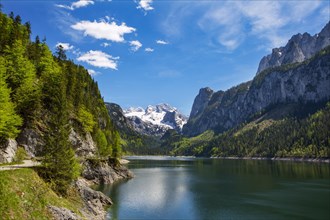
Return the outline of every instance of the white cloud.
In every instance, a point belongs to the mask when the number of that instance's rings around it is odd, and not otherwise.
[[[145,51],[148,52],[153,52],[155,50],[152,48],[145,48]]]
[[[90,0],[80,0],[76,2],[73,2],[70,6],[66,5],[56,4],[56,6],[60,8],[64,8],[70,10],[74,10],[78,8],[85,7],[89,5],[95,4],[94,3],[94,1]]]
[[[107,47],[111,46],[111,44],[106,42],[104,42],[102,43],[101,44],[102,47]]]
[[[285,1],[227,1],[220,4],[216,3],[210,5],[198,22],[199,27],[215,39],[222,45],[229,50],[234,50],[248,37],[253,36],[265,40],[268,48],[283,46],[291,35],[295,34],[297,32],[288,32],[288,26],[294,24],[298,25],[312,13],[317,9],[320,8],[321,1],[302,1],[297,4],[297,2]]]
[[[142,43],[137,40],[133,40],[135,41],[130,41],[131,50],[134,52],[138,51],[142,46]]]
[[[127,34],[134,32],[137,29],[127,26],[124,22],[120,25],[118,25],[114,22],[108,23],[110,22],[102,21],[98,22],[94,20],[93,22],[89,21],[80,21],[73,25],[70,26],[75,30],[83,31],[85,36],[89,36],[93,37],[97,39],[104,39],[115,42],[124,42],[124,35]]]
[[[198,24],[200,28],[210,36],[211,40],[216,42],[229,50],[233,50],[237,48],[244,39],[244,33],[245,32],[241,31],[242,27],[241,15],[237,10],[235,6],[232,2],[228,2],[216,7],[212,7],[208,9],[206,14],[199,20]]]
[[[139,9],[143,9],[145,11],[149,11],[154,9],[151,5],[153,2],[153,0],[142,0],[138,1],[138,6],[137,8]]]
[[[170,44],[166,41],[162,40],[157,40],[156,43],[159,44],[165,45]]]
[[[92,69],[89,69],[87,70],[88,72],[91,76],[95,76],[99,74],[100,73]]]
[[[63,50],[67,51],[70,50],[71,50],[75,47],[73,46],[68,43],[66,43],[58,42],[56,45],[56,47],[62,46]]]
[[[101,51],[96,51],[90,50],[90,51],[84,54],[77,58],[78,62],[79,61],[85,62],[93,66],[103,68],[107,68],[117,70],[117,59],[118,61],[119,57],[112,57],[112,56]]]

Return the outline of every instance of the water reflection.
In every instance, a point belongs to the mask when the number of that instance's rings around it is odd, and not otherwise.
[[[328,164],[302,163],[279,161],[226,160],[214,159],[195,159],[187,158],[176,160],[172,158],[157,158],[152,160],[132,160],[129,166],[136,176],[134,179],[111,186],[100,186],[100,190],[109,195],[115,203],[109,211],[112,219],[226,219],[235,219],[239,218],[250,219],[262,219],[266,217],[272,219],[312,218],[317,219],[330,219],[330,214],[328,210],[330,206],[330,177]]]

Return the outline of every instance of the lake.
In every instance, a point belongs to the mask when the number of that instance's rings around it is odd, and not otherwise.
[[[114,204],[109,210],[108,219],[202,219],[208,220],[218,219],[330,219],[330,173],[329,164],[321,163],[310,163],[283,161],[212,159],[179,158],[167,157],[154,157],[129,157],[130,162],[128,166],[135,175],[133,179],[116,183],[117,184],[99,186],[98,190],[102,191],[113,199]]]

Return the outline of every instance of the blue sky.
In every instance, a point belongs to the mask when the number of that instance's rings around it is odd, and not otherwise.
[[[72,1],[2,0],[3,12],[19,14],[24,22],[30,21],[32,25],[32,37],[39,35],[41,39],[45,36],[52,51],[60,43],[67,49],[66,53],[69,58],[86,67],[97,82],[105,101],[118,103],[124,108],[168,103],[188,115],[194,100],[200,88],[208,86],[215,90],[224,90],[253,78],[256,72],[260,59],[275,47],[284,46],[293,34],[307,32],[313,34],[317,34],[330,19],[329,0],[280,1],[198,0],[177,1],[159,0],[78,0]]]

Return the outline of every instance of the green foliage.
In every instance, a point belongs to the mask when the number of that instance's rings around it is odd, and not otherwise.
[[[57,74],[47,74],[48,79],[52,84],[53,86],[46,88],[51,91],[52,97],[48,97],[51,103],[50,116],[49,115],[50,121],[48,124],[48,129],[45,135],[45,141],[44,158],[42,162],[45,169],[43,175],[45,179],[53,184],[53,189],[59,193],[65,195],[68,187],[74,179],[75,180],[80,174],[79,169],[79,163],[78,163],[71,145],[68,140],[69,134],[69,129],[66,97],[64,83],[60,80],[61,76],[61,72]]]
[[[91,133],[99,147],[101,155],[108,156],[112,155],[120,156],[121,152],[120,138],[118,133],[115,129],[108,114],[97,84],[88,73],[86,69],[66,59],[63,48],[58,48],[55,57],[44,41],[40,42],[38,35],[33,43],[30,39],[31,29],[30,23],[21,24],[22,19],[12,13],[8,17],[0,12],[0,142],[5,141],[9,138],[16,138],[21,129],[33,129],[43,137],[45,144],[40,156],[44,156],[42,175],[53,187],[58,193],[65,194],[68,186],[81,172],[73,149],[67,138],[72,128],[80,135],[84,137],[86,133]]]
[[[80,166],[76,158],[73,150],[70,145],[68,141],[68,134],[66,130],[65,126],[61,127],[56,127],[49,129],[46,138],[45,154],[42,162],[44,169],[42,174],[45,179],[52,184],[52,188],[57,192],[63,195],[66,195],[68,186],[70,185],[73,180],[77,179],[80,174]]]
[[[4,74],[5,70],[3,63],[4,65],[4,60],[1,56],[0,59],[0,140],[1,142],[9,138],[15,138],[19,132],[18,126],[19,127],[22,123],[22,119],[16,114],[15,110],[15,106],[13,102],[11,101],[10,96],[10,90],[7,86]]]
[[[40,98],[41,94],[37,82],[34,65],[31,63],[25,55],[25,48],[24,48],[21,40],[18,40],[13,43],[12,47],[7,47],[5,50],[6,63],[5,61],[7,79],[8,84],[12,91],[12,97],[17,106],[18,111],[26,120],[28,122],[34,119],[36,113],[40,107]]]
[[[115,130],[115,131],[112,132],[111,137],[112,137],[111,140],[112,152],[111,156],[115,158],[119,158],[121,156],[122,152],[121,146],[120,143],[121,138],[120,137],[119,132]]]
[[[97,145],[100,156],[104,156],[102,157],[109,156],[111,154],[111,150],[113,150],[108,146],[108,142],[106,136],[102,130],[100,129],[98,129],[96,134],[95,141]]]
[[[93,114],[88,111],[84,106],[83,106],[79,108],[78,113],[78,120],[82,125],[85,132],[92,132],[94,127],[96,123],[94,120]]]
[[[170,152],[170,154],[175,155],[188,155],[203,156],[207,156],[205,150],[209,143],[213,138],[214,136],[214,132],[210,130],[209,130],[196,137],[188,138],[184,137],[179,140],[172,145],[174,147]]]
[[[14,160],[16,163],[22,163],[25,158],[27,157],[27,153],[23,147],[19,147],[16,152],[16,154]]]

